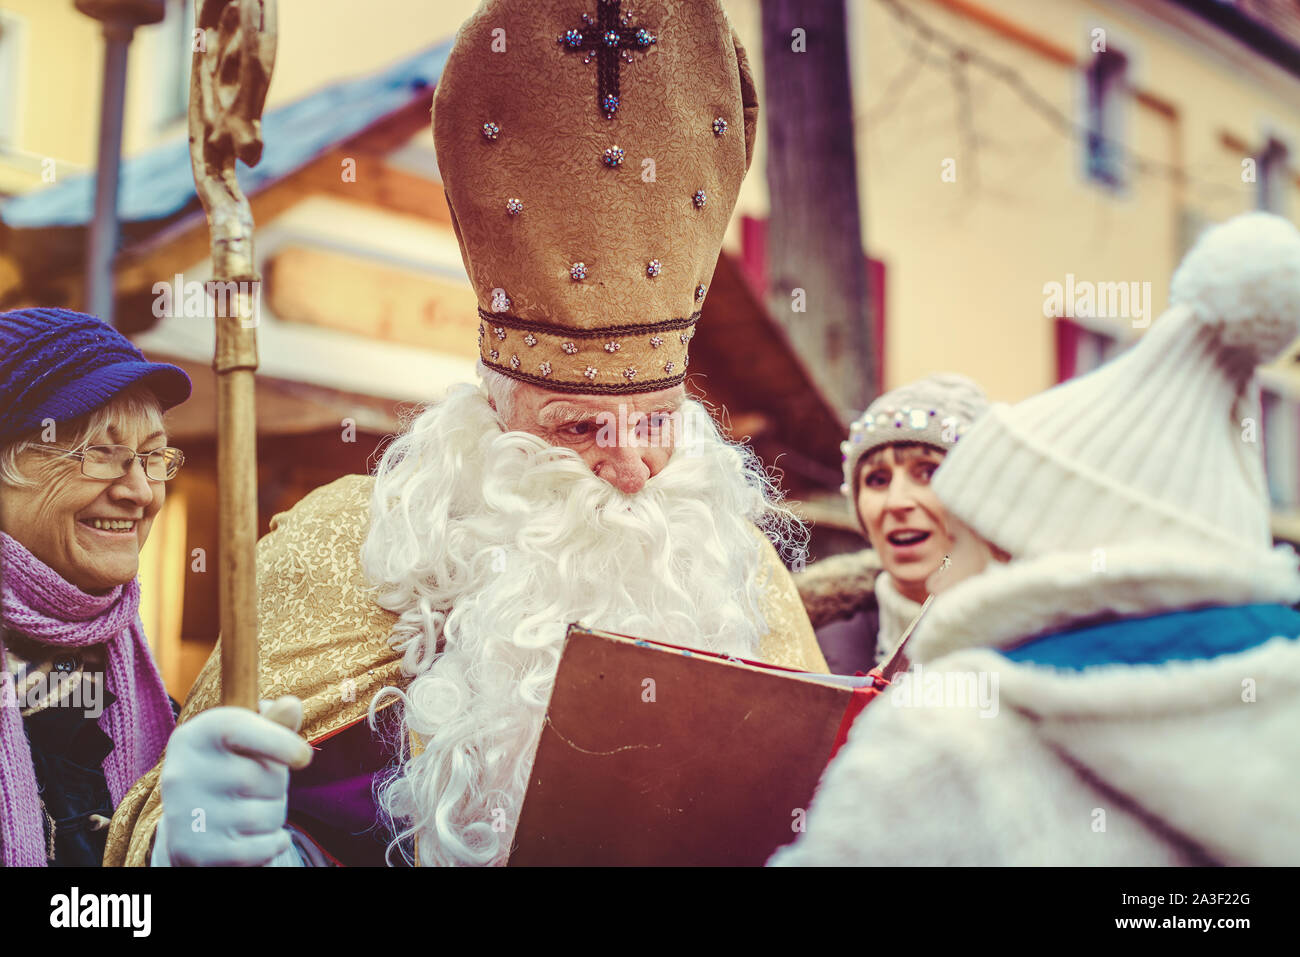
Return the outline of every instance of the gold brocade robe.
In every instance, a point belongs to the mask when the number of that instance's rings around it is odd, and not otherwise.
[[[291,693],[304,701],[303,736],[314,745],[363,719],[376,692],[386,686],[404,687],[410,678],[402,672],[400,656],[387,642],[397,616],[373,603],[360,566],[360,552],[369,524],[372,478],[350,475],[311,492],[291,510],[275,517],[257,549],[260,648],[259,689],[263,700]],[[828,671],[794,582],[769,542],[755,529],[764,550],[768,578],[763,611],[771,630],[760,640],[759,657],[766,662],[822,673]],[[105,866],[148,866],[153,836],[161,816],[160,762],[130,789],[114,813],[104,859]],[[220,650],[217,646],[197,678],[179,720],[220,704]]]

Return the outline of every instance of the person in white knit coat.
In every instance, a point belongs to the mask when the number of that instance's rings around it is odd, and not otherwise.
[[[994,405],[938,469],[933,488],[954,517],[953,569],[979,572],[942,589],[908,645],[915,666],[861,714],[818,787],[803,835],[773,856],[772,865],[1297,865],[1300,861],[1300,618],[1300,572],[1293,550],[1272,544],[1258,429],[1260,409],[1255,367],[1276,357],[1300,334],[1300,231],[1280,217],[1254,212],[1212,229],[1189,252],[1173,278],[1170,307],[1135,346],[1100,369],[1013,406]],[[1011,555],[1006,565],[991,562],[993,544]]]

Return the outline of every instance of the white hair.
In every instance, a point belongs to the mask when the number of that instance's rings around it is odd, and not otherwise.
[[[406,689],[384,688],[371,707],[394,695],[402,699],[403,733],[415,732],[425,748],[407,757],[380,789],[379,800],[398,832],[389,852],[418,835],[421,864],[501,864],[508,855],[568,624],[576,620],[590,626],[707,650],[753,657],[767,628],[761,608],[763,555],[756,524],[781,546],[802,548],[807,531],[778,499],[769,476],[748,449],[725,441],[701,404],[688,399],[681,412],[685,426],[669,461],[639,492],[628,496],[594,475],[577,454],[524,432],[505,432],[489,406],[485,391],[462,385],[424,413],[386,450],[377,472],[362,565],[381,605],[399,614],[390,638],[412,680]]]
[[[479,358],[477,365],[477,372],[486,389],[489,400],[503,424],[508,423],[513,415],[515,398],[519,387],[520,381],[489,367]]]
[[[52,423],[56,433],[52,442],[46,442],[43,438],[44,429],[38,430],[0,447],[0,483],[16,488],[36,486],[37,482],[25,474],[19,467],[19,459],[31,449],[45,444],[80,452],[98,436],[113,428],[121,430],[126,423],[135,420],[144,420],[162,426],[164,409],[155,395],[147,386],[135,385],[115,396],[103,405],[86,414],[63,423]],[[47,455],[49,463],[58,463],[58,459]]]

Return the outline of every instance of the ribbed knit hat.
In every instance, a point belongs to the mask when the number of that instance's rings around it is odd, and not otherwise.
[[[1254,368],[1276,356],[1300,335],[1300,231],[1279,216],[1251,212],[1209,229],[1189,252],[1172,278],[1170,306],[1138,343],[1108,364],[1013,406],[995,404],[937,470],[932,486],[950,512],[1017,559],[1126,543],[1249,552],[1271,547],[1268,501],[1259,438],[1260,406]]]
[[[860,459],[883,446],[898,443],[921,443],[949,451],[988,407],[987,397],[979,385],[965,376],[949,373],[931,375],[880,395],[851,426],[848,440],[842,443],[844,478],[840,491],[852,498],[854,476]]]
[[[142,353],[118,331],[94,316],[57,308],[36,308],[0,313],[0,447],[41,428],[45,418],[64,423],[101,407],[132,385],[143,383],[156,395],[164,410],[184,402],[192,392],[189,376],[177,366],[147,361]]]

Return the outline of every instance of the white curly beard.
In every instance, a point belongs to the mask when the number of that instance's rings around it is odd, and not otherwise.
[[[799,548],[807,532],[777,500],[771,481],[750,452],[723,439],[702,406],[689,399],[683,407],[683,428],[669,463],[633,496],[594,476],[578,455],[523,432],[505,432],[482,391],[464,385],[422,414],[386,452],[378,470],[362,564],[384,607],[400,614],[390,640],[404,655],[404,670],[414,678],[404,692],[386,688],[374,702],[394,694],[402,698],[404,731],[414,731],[426,745],[419,755],[407,758],[381,789],[379,800],[403,837],[417,835],[421,864],[500,864],[507,859],[568,624],[577,620],[590,627],[751,658],[766,627],[761,613],[759,525],[780,548]]]

